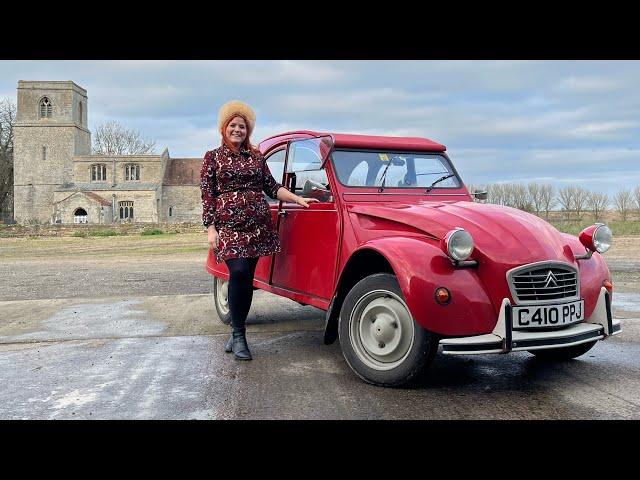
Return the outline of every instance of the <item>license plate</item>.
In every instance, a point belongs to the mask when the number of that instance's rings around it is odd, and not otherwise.
[[[513,327],[515,329],[545,328],[563,326],[579,322],[584,319],[584,301],[581,300],[563,304],[555,305],[517,306],[512,307]]]

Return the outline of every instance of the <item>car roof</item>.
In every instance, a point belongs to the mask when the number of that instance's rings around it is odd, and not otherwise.
[[[437,151],[446,151],[445,146],[429,139],[418,137],[403,137],[381,136],[320,132],[305,130],[299,130],[286,132],[266,138],[259,144],[264,146],[268,149],[274,144],[283,139],[290,140],[298,138],[323,136],[332,134],[336,147],[349,148],[364,148],[394,150]]]

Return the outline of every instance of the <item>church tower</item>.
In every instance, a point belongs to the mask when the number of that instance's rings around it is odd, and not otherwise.
[[[14,218],[19,224],[38,223],[51,223],[53,214],[54,191],[65,184],[73,182],[73,157],[77,155],[90,155],[91,139],[87,121],[88,108],[86,91],[71,81],[25,81],[19,80],[17,92],[17,112],[14,130]]]

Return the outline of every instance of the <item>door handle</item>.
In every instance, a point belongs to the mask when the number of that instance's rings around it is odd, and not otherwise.
[[[284,217],[286,217],[288,213],[286,210],[282,210],[278,212],[278,215]]]

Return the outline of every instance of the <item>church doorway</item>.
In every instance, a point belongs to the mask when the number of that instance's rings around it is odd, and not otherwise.
[[[78,208],[74,213],[74,223],[87,223],[87,211],[82,208]]]

